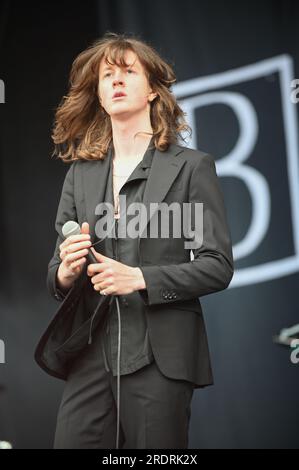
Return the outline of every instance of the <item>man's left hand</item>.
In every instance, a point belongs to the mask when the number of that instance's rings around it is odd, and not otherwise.
[[[145,289],[146,287],[142,272],[139,267],[132,267],[105,256],[98,252],[92,247],[91,249],[98,262],[99,263],[89,264],[87,268],[87,273],[91,278],[95,290],[100,292],[104,291],[106,295],[120,295],[129,294],[140,289]]]

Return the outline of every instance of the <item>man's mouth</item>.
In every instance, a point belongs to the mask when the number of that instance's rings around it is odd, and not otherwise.
[[[117,92],[113,95],[113,99],[124,97],[126,96],[126,94],[122,92]]]

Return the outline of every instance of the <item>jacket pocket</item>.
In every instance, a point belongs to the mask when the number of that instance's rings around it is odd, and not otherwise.
[[[202,314],[202,309],[200,304],[196,302],[192,303],[188,304],[190,303],[183,304],[182,302],[182,305],[175,307],[178,309],[183,310],[187,310],[195,312],[199,314]]]
[[[193,299],[189,300],[185,300],[177,301],[165,304],[162,306],[168,309],[171,309],[186,310],[195,312],[199,314],[202,314],[202,308],[199,299]]]

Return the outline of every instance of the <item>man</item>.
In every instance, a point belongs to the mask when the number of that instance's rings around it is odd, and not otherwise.
[[[53,139],[63,160],[73,162],[65,178],[56,219],[57,243],[48,271],[48,288],[54,297],[64,301],[79,279],[88,277],[76,309],[71,305],[75,325],[81,317],[89,318],[100,295],[110,296],[108,314],[69,367],[57,421],[55,448],[144,448],[187,448],[191,401],[194,389],[209,385],[213,382],[204,322],[198,297],[224,289],[228,286],[233,274],[231,242],[222,195],[211,155],[178,145],[176,141],[181,132],[188,129],[181,110],[169,88],[176,79],[171,68],[154,49],[139,40],[111,33],[77,56],[71,72],[71,90],[57,112]],[[133,219],[124,217],[130,203],[142,204],[146,210],[162,202],[169,206],[176,202],[177,213],[186,202],[193,206],[197,203],[203,204],[203,243],[193,247],[194,260],[190,262],[190,251],[185,245],[187,238],[183,232],[180,237],[143,237],[119,236],[119,229],[129,226]],[[116,229],[112,237],[103,237],[96,217],[98,204],[110,202],[114,208],[113,221]],[[63,239],[61,228],[69,220],[79,221],[82,233]],[[85,267],[89,247],[98,261]],[[154,222],[161,227],[156,212],[146,226]],[[126,196],[126,204],[121,204],[121,196]],[[96,250],[90,246],[98,244]]]

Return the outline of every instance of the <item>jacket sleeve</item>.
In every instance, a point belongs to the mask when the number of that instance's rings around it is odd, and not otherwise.
[[[47,288],[49,292],[56,300],[61,301],[65,298],[67,292],[63,292],[57,288],[56,277],[61,260],[59,254],[59,246],[64,240],[62,233],[62,227],[66,221],[71,220],[77,221],[77,213],[74,198],[74,167],[77,162],[73,162],[65,177],[57,212],[55,224],[55,228],[58,235],[53,256],[48,265],[47,282]]]
[[[234,272],[231,238],[228,225],[223,195],[220,186],[213,157],[208,153],[200,158],[191,175],[189,191],[189,203],[203,202],[203,242],[199,248],[192,249],[195,258],[189,262],[160,266],[155,265],[149,266],[139,266],[144,276],[146,288],[138,291],[146,305],[152,305],[169,303],[180,300],[188,300],[222,290],[228,287]]]

